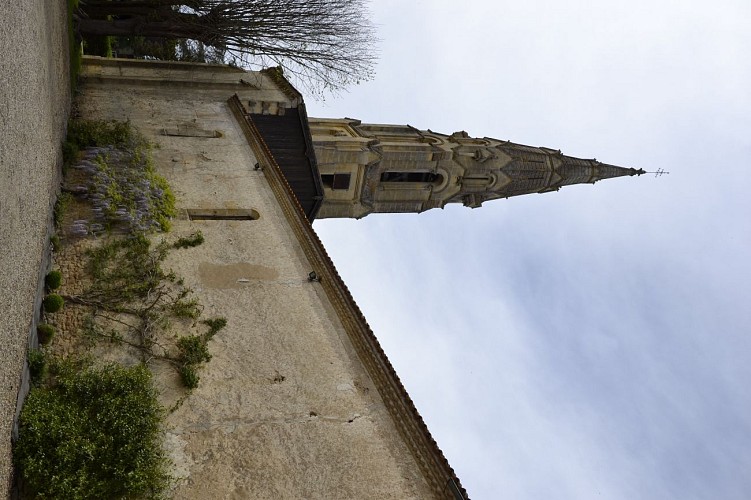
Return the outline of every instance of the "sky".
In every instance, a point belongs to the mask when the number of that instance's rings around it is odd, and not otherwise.
[[[480,209],[452,206],[419,214],[375,214],[360,220],[320,220],[313,224],[438,443],[472,499],[751,499],[751,200],[747,180],[751,150],[751,4],[747,0],[706,2],[687,0],[512,1],[374,0],[370,6],[381,38],[376,78],[322,102],[307,100],[309,116],[359,118],[362,122],[404,124],[449,134],[457,131],[561,150],[565,154],[668,174],[616,179],[487,203]]]

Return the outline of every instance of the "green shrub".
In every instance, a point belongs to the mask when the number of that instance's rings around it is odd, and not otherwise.
[[[89,55],[92,55],[111,58],[113,56],[112,45],[115,37],[110,36],[87,36],[84,40],[84,52]]]
[[[226,326],[227,322],[226,318],[218,317],[204,320],[201,322],[209,327],[209,332],[206,333],[207,338],[210,339],[216,333],[222,329]]]
[[[128,122],[109,121],[99,120],[71,120],[68,126],[67,137],[66,141],[72,143],[79,149],[83,149],[90,147],[113,145],[121,147],[130,145],[135,139],[134,131]]]
[[[43,307],[45,312],[50,313],[54,313],[58,311],[62,308],[64,303],[64,299],[59,295],[54,293],[46,296],[43,301]]]
[[[78,158],[79,150],[78,146],[74,143],[67,140],[62,143],[63,165],[64,173],[66,173],[68,168],[75,163]]]
[[[55,290],[61,287],[62,279],[62,273],[58,270],[53,270],[48,273],[45,279],[45,284],[49,290]]]
[[[185,365],[180,367],[179,372],[182,381],[185,387],[189,389],[193,389],[197,387],[199,383],[200,378],[193,366],[189,366]]]
[[[38,324],[37,331],[38,339],[41,344],[45,345],[49,343],[53,338],[56,332],[54,326],[46,323]]]
[[[150,497],[159,496],[169,483],[168,461],[161,447],[161,424],[164,413],[158,402],[150,372],[142,365],[126,369],[113,363],[100,369],[88,368],[79,371],[71,365],[62,363],[51,386],[32,388],[21,414],[19,437],[14,452],[14,458],[30,498],[92,499]]]
[[[179,352],[179,360],[186,365],[192,365],[210,361],[211,355],[208,350],[207,339],[204,335],[191,335],[179,338],[177,344]]]
[[[208,341],[220,330],[226,326],[226,318],[214,318],[205,320],[202,322],[209,327],[209,331],[201,335],[192,335],[180,337],[177,341],[178,354],[176,360],[179,364],[179,372],[184,385],[188,388],[192,389],[198,386],[200,378],[196,370],[201,363],[210,361],[212,357],[208,348]]]
[[[54,207],[53,212],[54,223],[57,228],[61,225],[67,208],[72,199],[71,194],[66,192],[59,195],[57,199]]]
[[[78,145],[74,142],[68,140],[64,140],[62,144],[63,161],[68,162],[75,160],[77,155],[79,151]]]
[[[41,381],[47,372],[47,364],[45,354],[40,350],[29,350],[27,356],[30,374],[32,379],[35,383]]]
[[[201,312],[199,306],[198,300],[194,298],[192,299],[186,299],[180,298],[171,305],[171,312],[175,317],[184,318],[195,319],[199,317]]]
[[[175,207],[175,197],[166,179],[160,176],[154,172],[153,165],[149,159],[146,163],[145,173],[146,171],[146,177],[149,182],[157,192],[161,192],[160,196],[151,196],[151,202],[153,205],[154,219],[159,225],[161,231],[166,232],[170,230],[171,226],[171,218],[177,216],[177,211]]]

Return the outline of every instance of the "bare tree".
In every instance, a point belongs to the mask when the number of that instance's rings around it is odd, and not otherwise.
[[[375,31],[363,0],[81,0],[77,17],[78,29],[82,35],[140,36],[188,39],[213,48],[244,66],[253,67],[281,66],[287,74],[298,80],[310,91],[338,91],[351,84],[372,79],[377,56]]]

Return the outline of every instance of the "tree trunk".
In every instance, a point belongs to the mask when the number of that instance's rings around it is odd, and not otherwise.
[[[138,16],[153,19],[158,19],[169,18],[174,14],[180,14],[180,12],[174,9],[173,5],[157,3],[147,1],[129,2],[108,2],[102,2],[88,3],[85,5],[81,4],[78,10],[79,14],[79,18],[104,19],[113,18],[124,18]],[[178,2],[180,5],[184,2]]]
[[[173,7],[186,6],[196,8],[200,2],[195,0],[123,0],[114,2],[110,0],[80,0],[79,9],[86,13],[90,9],[99,9],[104,10],[108,9],[114,13],[119,9],[127,9],[136,8],[153,10],[165,7]]]

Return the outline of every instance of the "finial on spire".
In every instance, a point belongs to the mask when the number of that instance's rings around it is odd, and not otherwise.
[[[640,170],[638,175],[645,173],[655,174],[655,177],[659,177],[663,175],[666,175],[670,173],[661,168],[658,168],[657,171],[652,172],[648,172],[641,169]]]

